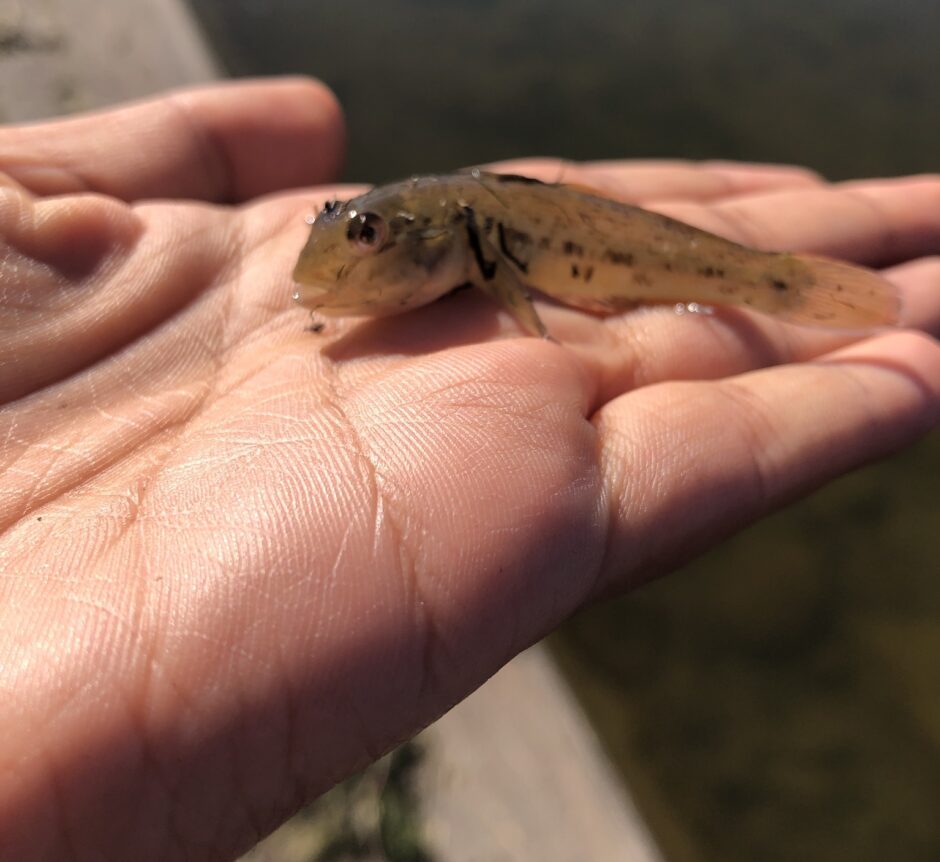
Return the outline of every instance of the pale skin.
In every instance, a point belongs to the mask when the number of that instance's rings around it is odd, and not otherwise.
[[[342,156],[342,122],[333,98],[321,86],[297,79],[245,83],[178,94],[86,119],[0,130],[0,743],[0,858],[229,860],[335,781],[412,734],[584,604],[657,576],[783,503],[862,463],[903,448],[936,425],[940,406],[940,259],[940,180],[926,177],[832,185],[802,169],[753,165],[620,162],[579,166],[543,160],[513,164],[513,170],[589,184],[750,245],[830,254],[888,269],[904,295],[909,329],[869,336],[796,328],[742,313],[703,317],[652,307],[607,320],[540,304],[539,310],[558,343],[527,337],[489,300],[469,290],[407,315],[380,321],[332,320],[320,335],[306,331],[308,315],[290,302],[289,273],[306,234],[305,215],[345,189],[329,186]]]

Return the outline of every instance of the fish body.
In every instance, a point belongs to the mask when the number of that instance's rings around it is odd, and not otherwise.
[[[863,328],[896,324],[900,304],[894,287],[872,271],[823,258],[751,249],[664,216],[568,186],[544,183],[524,177],[474,172],[422,177],[378,187],[346,202],[331,202],[317,215],[294,271],[296,301],[326,314],[381,316],[427,304],[459,286],[473,283],[502,303],[531,335],[547,334],[528,296],[530,287],[568,306],[603,314],[617,313],[641,303],[677,302],[743,306],[797,323],[836,327]]]

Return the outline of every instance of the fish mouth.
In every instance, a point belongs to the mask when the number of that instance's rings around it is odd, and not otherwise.
[[[316,308],[321,304],[323,299],[332,291],[330,287],[322,284],[310,283],[296,284],[292,296],[294,301],[304,306]]]

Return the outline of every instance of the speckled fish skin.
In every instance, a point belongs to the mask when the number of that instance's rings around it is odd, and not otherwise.
[[[376,188],[349,201],[329,203],[316,217],[293,274],[298,287],[293,296],[303,305],[331,315],[388,315],[420,306],[470,282],[503,303],[530,335],[547,334],[527,295],[530,286],[565,305],[609,315],[642,303],[677,302],[744,306],[794,323],[849,328],[866,328],[896,324],[899,308],[896,288],[870,270],[822,258],[754,250],[658,214],[589,193],[578,187],[549,184],[523,177],[476,172],[416,178]]]

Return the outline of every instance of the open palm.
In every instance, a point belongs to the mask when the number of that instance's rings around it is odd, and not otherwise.
[[[906,330],[870,338],[790,327],[742,313],[695,315],[650,307],[606,321],[556,306],[539,309],[559,344],[527,338],[487,299],[466,290],[417,312],[381,321],[332,321],[317,335],[290,298],[289,274],[306,232],[304,217],[341,188],[263,195],[330,179],[342,150],[339,114],[328,93],[307,81],[285,81],[210,88],[68,122],[0,131],[0,668],[0,858],[228,859],[332,782],[418,730],[581,605],[664,571],[772,508],[873,457],[898,449],[934,425],[940,401],[940,346],[926,334]],[[543,160],[514,164],[512,170],[586,183],[749,244],[828,253],[872,264],[901,264],[888,273],[904,292],[909,325],[931,331],[940,321],[940,224],[940,181],[927,178],[831,185],[799,169],[724,164],[613,163],[576,167]]]

